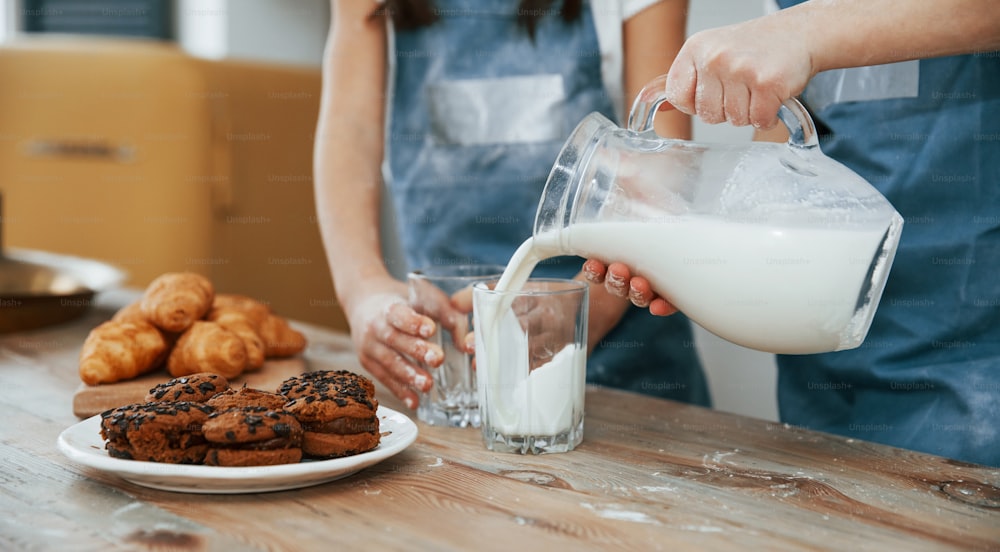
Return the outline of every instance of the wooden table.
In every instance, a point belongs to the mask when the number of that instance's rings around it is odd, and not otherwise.
[[[243,495],[198,495],[152,490],[73,464],[55,448],[59,432],[77,422],[70,404],[78,384],[76,358],[88,329],[107,318],[121,299],[102,297],[91,314],[74,323],[41,331],[0,336],[0,404],[9,417],[0,427],[2,478],[0,497],[0,550],[53,550],[461,550],[596,549],[609,550],[1000,550],[1000,471],[864,442],[606,389],[588,389],[585,443],[572,453],[536,456],[491,453],[483,448],[478,430],[419,426],[419,439],[402,453],[347,478],[299,490]],[[299,324],[311,341],[304,358],[310,369],[345,368],[360,371],[343,335]],[[404,410],[385,390],[379,390],[383,405]]]

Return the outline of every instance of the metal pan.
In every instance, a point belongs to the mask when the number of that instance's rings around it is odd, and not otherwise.
[[[121,285],[125,279],[125,273],[110,265],[93,260],[26,249],[8,249],[0,257],[0,333],[8,333],[35,329],[72,320],[84,314],[92,305],[96,293]]]

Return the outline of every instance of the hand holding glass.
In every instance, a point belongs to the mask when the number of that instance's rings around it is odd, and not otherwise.
[[[415,310],[437,321],[437,330],[430,340],[440,346],[444,354],[444,362],[438,367],[424,366],[432,376],[434,386],[427,392],[421,394],[416,417],[427,424],[455,427],[480,426],[476,379],[470,355],[465,352],[465,337],[472,329],[472,286],[475,282],[497,278],[504,268],[496,265],[441,265],[413,271],[408,275],[410,305]]]

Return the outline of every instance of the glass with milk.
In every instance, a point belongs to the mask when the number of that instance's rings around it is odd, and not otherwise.
[[[586,283],[574,280],[533,278],[521,282],[516,290],[500,291],[493,283],[482,282],[475,284],[473,292],[474,316],[477,322],[475,334],[477,378],[482,433],[486,448],[495,451],[538,454],[570,451],[582,441],[583,433],[587,332],[588,288]]]
[[[699,325],[734,344],[772,353],[803,354],[850,349],[862,344],[880,299],[899,239],[903,220],[889,202],[862,177],[820,152],[811,118],[795,99],[785,102],[779,115],[792,136],[787,144],[765,143],[710,145],[660,138],[652,129],[653,116],[664,99],[665,77],[659,77],[640,93],[630,113],[629,129],[621,129],[599,114],[591,114],[578,125],[555,162],[539,204],[533,235],[513,255],[497,288],[515,290],[527,279],[534,265],[547,257],[570,254],[625,264],[650,281],[655,290]]]

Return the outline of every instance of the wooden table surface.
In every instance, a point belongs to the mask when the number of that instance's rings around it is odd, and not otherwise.
[[[5,550],[521,550],[547,549],[656,550],[1000,550],[1000,471],[783,425],[606,389],[588,389],[584,443],[572,453],[532,456],[492,453],[482,446],[478,430],[419,426],[419,439],[403,452],[347,478],[298,490],[236,495],[199,495],[152,490],[70,462],[55,446],[59,432],[79,421],[70,406],[78,383],[76,359],[88,329],[109,317],[120,298],[103,296],[91,313],[75,323],[33,332],[0,336],[0,408],[14,417],[0,425],[0,549]],[[361,369],[347,348],[345,336],[298,324],[311,340],[304,358],[309,369]],[[404,410],[382,389],[380,402],[393,409]]]

